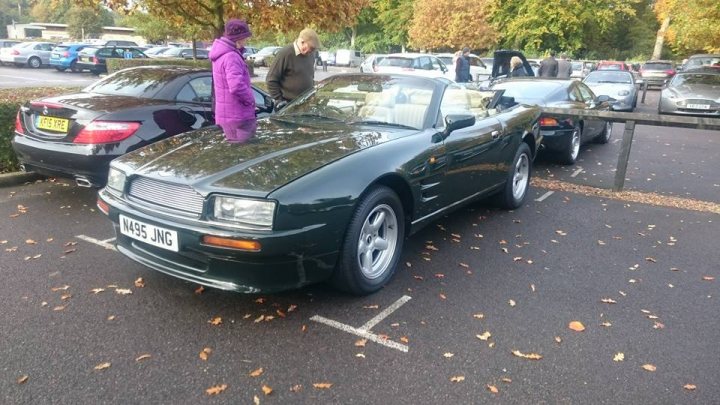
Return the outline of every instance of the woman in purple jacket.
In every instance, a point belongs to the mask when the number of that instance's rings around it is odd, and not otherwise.
[[[238,19],[231,19],[226,23],[223,36],[214,41],[209,56],[212,63],[215,109],[215,123],[221,125],[246,120],[255,120],[255,102],[250,82],[250,76],[242,54],[246,41],[252,34],[246,22]]]

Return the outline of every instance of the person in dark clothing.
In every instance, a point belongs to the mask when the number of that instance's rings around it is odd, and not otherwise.
[[[457,59],[455,63],[455,81],[459,83],[471,82],[470,67],[469,56],[470,50],[468,47],[464,47],[461,55]]]
[[[516,56],[512,56],[510,63],[510,71],[506,77],[518,77],[527,76],[527,73],[523,64],[522,60]]]
[[[294,43],[285,47],[278,52],[269,69],[266,79],[269,94],[276,101],[276,107],[287,103],[314,86],[315,51],[319,49],[320,43],[318,36],[314,30],[307,28],[302,30]]]
[[[555,57],[555,52],[550,50],[550,55],[546,58],[541,61],[540,66],[538,73],[538,77],[557,77],[558,69],[558,63]]]
[[[557,78],[570,78],[572,73],[572,65],[565,54],[561,54],[558,63],[558,67]]]

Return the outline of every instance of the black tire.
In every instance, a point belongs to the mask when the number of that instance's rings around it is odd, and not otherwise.
[[[567,165],[571,165],[575,163],[579,155],[579,152],[582,140],[582,129],[579,124],[576,124],[564,150],[560,152],[560,162]]]
[[[511,166],[508,171],[506,181],[504,187],[495,197],[496,204],[502,208],[509,209],[516,209],[523,205],[526,199],[530,185],[530,181],[532,170],[532,157],[530,148],[526,143],[522,142],[516,153]]]
[[[42,62],[40,58],[34,57],[32,57],[28,59],[27,65],[32,68],[35,69],[37,69],[41,67],[42,66]]]
[[[605,128],[603,130],[598,136],[594,138],[594,141],[599,144],[607,144],[610,140],[612,136],[613,123],[609,121],[608,120],[605,124]]]
[[[55,69],[60,72],[64,72],[66,69],[62,67],[58,66],[56,66]]]
[[[70,65],[70,68],[71,72],[76,73],[81,71],[83,69],[79,69],[77,66],[77,61],[75,60],[73,60]]]
[[[387,283],[394,273],[401,255],[405,236],[405,226],[403,206],[396,193],[383,185],[370,190],[359,202],[347,228],[341,251],[339,260],[331,281],[336,288],[357,295],[366,295],[377,291]],[[360,251],[366,247],[366,251]]]

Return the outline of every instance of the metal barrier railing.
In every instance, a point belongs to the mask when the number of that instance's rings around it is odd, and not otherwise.
[[[543,115],[551,115],[555,117],[580,118],[600,118],[607,121],[618,122],[625,122],[625,127],[612,191],[617,192],[623,190],[629,157],[636,125],[643,125],[673,127],[708,130],[720,130],[720,118],[673,116],[643,113],[631,113],[604,111],[592,111],[573,109],[542,107]]]

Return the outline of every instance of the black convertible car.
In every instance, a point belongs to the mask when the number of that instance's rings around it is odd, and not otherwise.
[[[575,109],[591,111],[609,111],[614,100],[606,95],[596,96],[586,84],[573,79],[552,79],[525,77],[519,77],[510,79],[502,79],[492,83],[490,88],[504,91],[504,96],[513,98],[516,102],[544,107]],[[545,113],[540,120],[541,132],[543,136],[542,146],[548,150],[556,153],[560,162],[564,164],[574,164],[578,157],[581,144],[593,141],[603,144],[610,141],[612,134],[612,122],[599,119],[583,119],[563,117]]]
[[[122,70],[91,85],[79,93],[39,99],[27,103],[20,108],[16,121],[12,145],[24,170],[33,171],[46,175],[73,178],[79,186],[103,186],[107,178],[109,162],[120,155],[165,138],[215,123],[211,102],[212,76],[210,70],[182,67],[145,66]],[[266,114],[272,111],[272,102],[267,94],[254,88],[258,114]]]
[[[358,74],[331,76],[271,117],[223,128],[211,127],[172,137],[116,159],[111,164],[107,186],[99,192],[98,206],[113,222],[119,252],[154,269],[182,279],[217,288],[245,292],[263,292],[294,288],[328,279],[338,288],[356,294],[368,294],[383,287],[395,271],[406,235],[467,202],[492,195],[508,209],[522,206],[528,192],[532,160],[537,149],[539,108],[510,104],[500,92],[465,89],[448,81],[400,75]]]

